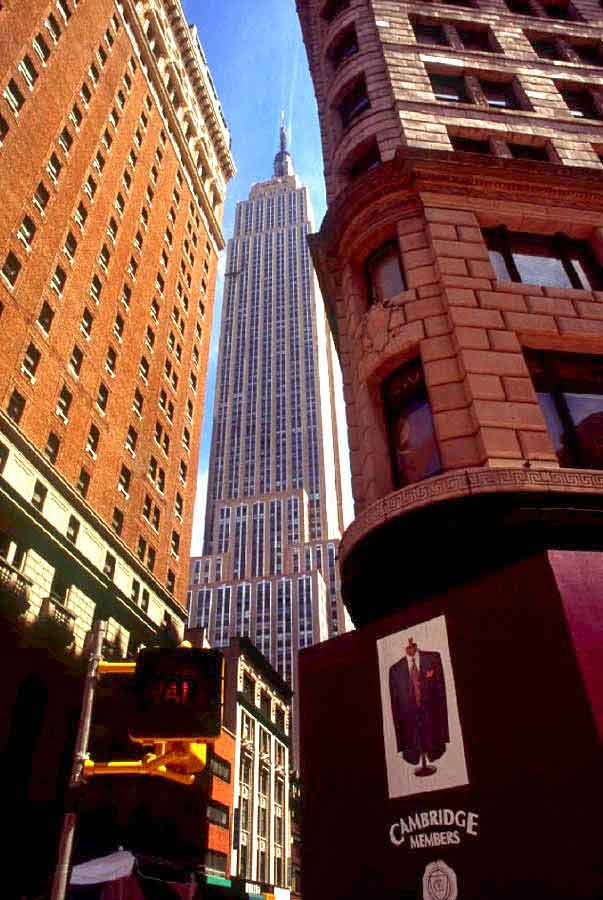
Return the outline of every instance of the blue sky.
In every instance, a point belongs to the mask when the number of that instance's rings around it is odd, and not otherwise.
[[[232,137],[232,148],[238,172],[228,185],[223,225],[226,240],[232,235],[236,202],[246,198],[252,183],[271,178],[273,158],[277,150],[281,110],[285,111],[295,169],[301,181],[309,187],[317,226],[321,222],[325,209],[325,197],[319,127],[313,90],[294,0],[182,0],[189,23],[196,25]],[[201,552],[208,460],[210,445],[215,378],[222,296],[222,278],[217,283],[199,467],[199,474],[191,553],[195,555]]]

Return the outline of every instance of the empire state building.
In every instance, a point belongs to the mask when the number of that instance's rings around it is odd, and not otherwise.
[[[292,687],[296,685],[297,650],[348,630],[349,621],[341,603],[336,555],[344,523],[340,458],[342,426],[334,400],[340,388],[340,373],[307,245],[307,234],[313,230],[308,191],[296,177],[283,126],[272,179],[252,186],[248,200],[237,204],[234,235],[228,243],[205,524],[204,555],[192,559],[189,598],[192,626],[205,627],[213,646],[225,646],[233,635],[247,636]]]

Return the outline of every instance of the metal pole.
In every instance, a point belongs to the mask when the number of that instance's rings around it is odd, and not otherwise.
[[[96,686],[98,665],[102,657],[102,649],[107,623],[104,619],[97,619],[93,626],[92,636],[77,736],[74,751],[74,756],[69,786],[69,791],[81,784],[84,762],[87,756],[87,752],[95,690]],[[59,845],[58,854],[51,894],[51,900],[64,900],[66,891],[77,815],[75,811],[67,811],[64,817]]]

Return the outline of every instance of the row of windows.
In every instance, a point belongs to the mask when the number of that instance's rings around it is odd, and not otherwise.
[[[491,28],[483,25],[437,21],[430,21],[423,18],[419,19],[412,17],[411,23],[417,43],[432,46],[446,46],[454,49],[496,53],[504,52]],[[564,61],[588,65],[599,66],[603,65],[603,45],[600,40],[558,38],[555,34],[527,32],[526,36],[537,55],[543,59]]]
[[[588,241],[571,239],[561,234],[546,236],[527,233],[512,232],[505,228],[483,229],[483,234],[495,274],[498,279],[552,287],[597,290],[603,288],[603,271],[596,259]],[[406,289],[397,240],[382,245],[369,256],[365,264],[368,303],[371,304],[392,298]]]
[[[536,17],[545,17],[565,21],[582,21],[582,15],[570,0],[505,0],[505,5],[509,11],[518,14]],[[350,8],[350,0],[326,0],[321,10],[321,16],[328,25],[332,22],[341,14]],[[479,0],[441,0],[446,5],[465,8],[479,8]]]
[[[561,466],[594,469],[603,469],[603,448],[600,438],[603,427],[603,361],[600,357],[526,350],[525,357],[556,454]],[[395,486],[399,487],[433,476],[441,470],[441,463],[431,410],[420,363],[416,360],[405,365],[386,380],[383,387],[384,412],[386,417]]]

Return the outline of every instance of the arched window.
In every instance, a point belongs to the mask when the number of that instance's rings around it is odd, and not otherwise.
[[[386,380],[383,387],[384,409],[387,423],[395,486],[400,487],[433,476],[441,470],[441,461],[433,424],[433,419],[420,362],[415,360],[401,367]]]
[[[368,284],[368,296],[369,304],[378,303],[393,297],[406,289],[399,253],[397,239],[381,245],[366,261],[366,273]]]

